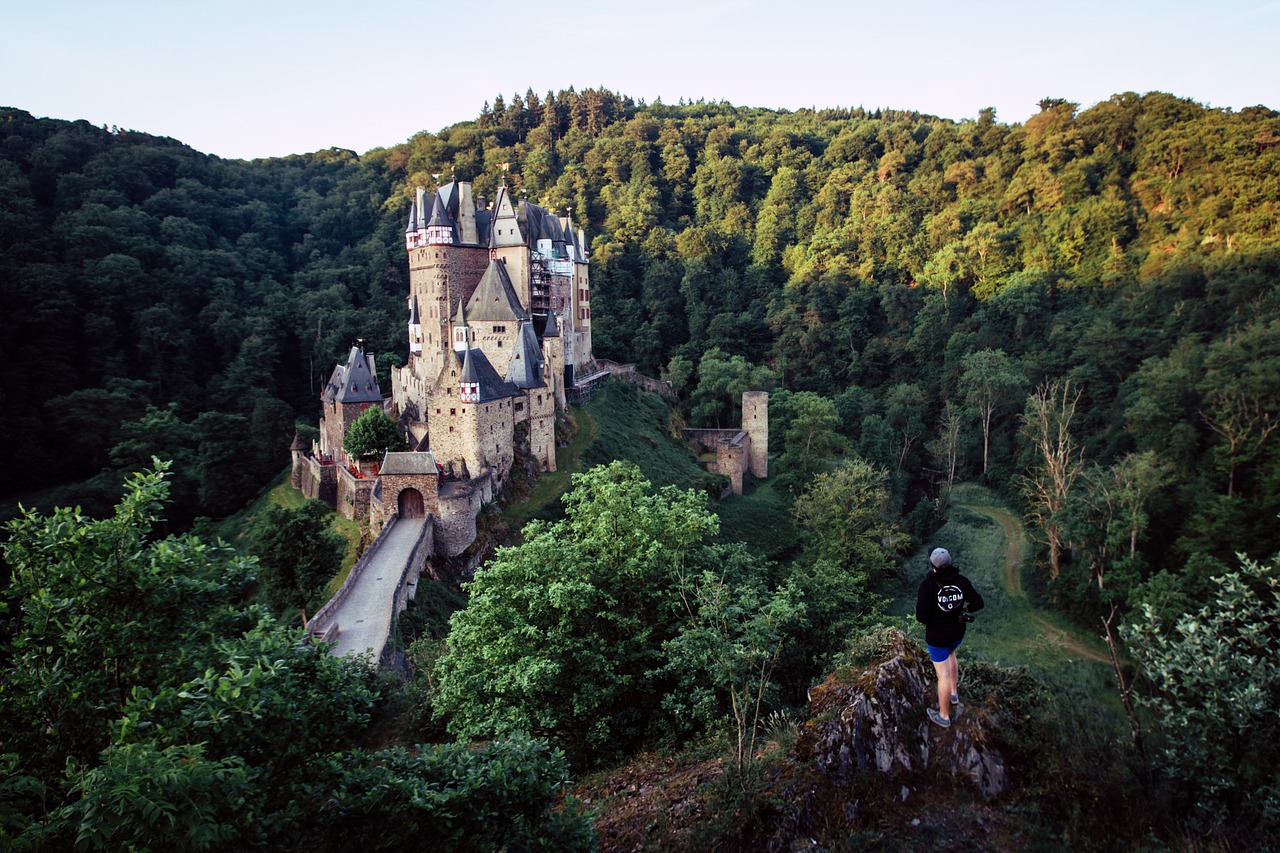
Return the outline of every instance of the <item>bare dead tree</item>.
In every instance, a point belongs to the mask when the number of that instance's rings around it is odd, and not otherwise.
[[[1069,380],[1041,384],[1029,398],[1023,418],[1023,432],[1040,460],[1021,480],[1022,489],[1030,507],[1029,519],[1038,530],[1049,548],[1051,578],[1056,579],[1060,573],[1063,550],[1067,547],[1066,535],[1066,516],[1073,488],[1083,471],[1082,453],[1069,431],[1082,391],[1074,388]]]

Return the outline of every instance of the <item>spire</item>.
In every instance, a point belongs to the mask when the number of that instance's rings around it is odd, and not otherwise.
[[[470,350],[470,333],[465,310],[465,303],[460,300],[458,309],[453,324],[453,348],[455,352],[461,353]]]
[[[418,187],[415,199],[411,204],[408,220],[405,231],[406,249],[411,250],[421,245],[418,239],[419,233],[422,223],[424,191],[423,187]]]
[[[479,403],[480,378],[474,361],[472,357],[472,350],[468,347],[463,354],[463,361],[459,379],[459,400],[464,403]]]
[[[511,202],[510,194],[505,186],[500,186],[494,205],[490,248],[502,248],[519,246],[523,247],[525,243],[524,237],[519,226],[518,215]]]

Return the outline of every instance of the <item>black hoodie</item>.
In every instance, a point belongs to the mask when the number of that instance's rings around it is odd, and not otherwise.
[[[958,617],[962,611],[976,611],[984,608],[984,601],[967,578],[960,574],[953,564],[929,572],[920,584],[916,606],[915,618],[926,626],[925,636],[927,644],[942,647],[950,646],[964,638],[966,623]]]

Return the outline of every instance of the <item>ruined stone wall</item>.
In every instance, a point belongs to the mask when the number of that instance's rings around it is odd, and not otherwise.
[[[751,447],[751,438],[744,430],[685,429],[681,431],[686,439],[694,442],[700,452],[715,452],[715,460],[703,460],[709,471],[729,476],[732,494],[743,494],[743,477],[748,468],[748,463]]]
[[[300,456],[299,466],[300,472],[298,487],[304,496],[310,499],[318,500],[335,509],[337,504],[337,474],[339,469],[332,465],[323,465],[312,456]]]
[[[597,363],[601,369],[608,371],[610,375],[619,379],[636,385],[642,389],[665,397],[669,399],[674,399],[675,395],[667,381],[652,378],[638,372],[634,364],[622,364],[606,359],[598,359]]]
[[[742,399],[742,428],[750,435],[751,443],[749,469],[752,475],[760,479],[768,478],[768,457],[769,435],[768,412],[768,393],[761,391],[744,392]]]
[[[746,437],[744,432],[742,442],[729,441],[717,444],[716,453],[715,472],[728,476],[730,480],[730,489],[733,494],[741,495],[743,491],[743,476],[747,469],[748,452],[750,445],[750,439]]]

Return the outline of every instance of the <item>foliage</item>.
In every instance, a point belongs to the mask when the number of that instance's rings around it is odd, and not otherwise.
[[[672,687],[661,672],[668,658],[663,646],[683,634],[697,611],[683,593],[693,593],[691,578],[705,571],[749,572],[754,564],[744,551],[709,545],[718,525],[700,493],[668,487],[655,494],[633,465],[617,462],[574,476],[574,488],[564,496],[566,519],[552,523],[530,522],[520,546],[501,549],[468,586],[470,604],[452,618],[446,649],[434,670],[436,709],[447,716],[449,730],[468,740],[522,733],[553,737],[578,761],[595,761],[637,741],[660,716],[660,704]],[[669,721],[679,731],[689,724]]]
[[[566,804],[563,794],[569,783],[568,766],[563,754],[542,742],[518,738],[475,747],[452,744],[439,745],[412,752],[399,747],[375,754],[353,752],[328,758],[318,775],[329,783],[317,787],[314,793],[325,796],[324,807],[309,816],[316,822],[310,828],[318,850],[398,850],[407,848],[437,851],[506,849],[584,851],[595,849],[595,833],[571,797]]]
[[[300,609],[305,623],[307,610],[321,604],[327,595],[327,585],[340,569],[346,542],[330,529],[330,513],[321,503],[309,501],[296,510],[272,504],[265,508],[254,523],[252,536],[259,567],[258,576],[273,606],[278,610],[290,607]]]
[[[812,477],[830,465],[830,458],[846,451],[847,443],[837,430],[840,421],[834,401],[812,392],[803,391],[792,394],[782,393],[780,402],[783,414],[771,428],[781,431],[784,437],[784,449],[774,469],[781,483],[795,493],[808,489]]]
[[[455,833],[483,832],[523,839],[526,846],[587,846],[586,822],[572,809],[558,810],[565,762],[540,744],[495,744],[486,757],[446,751],[413,761],[401,754],[345,752],[352,739],[365,731],[381,696],[367,660],[338,658],[244,601],[256,564],[191,537],[149,538],[166,498],[163,463],[132,478],[114,516],[97,521],[63,508],[46,518],[29,511],[9,523],[5,557],[13,570],[14,621],[1,649],[4,689],[0,691],[0,836],[7,849],[223,849],[262,846],[277,849],[346,849],[344,833],[317,834],[332,806],[376,777],[359,806],[370,827],[386,826],[405,813],[403,801],[377,796],[377,790],[433,791],[433,797],[415,799],[416,818]],[[399,842],[409,842],[401,823]]]
[[[885,602],[872,588],[893,572],[905,538],[896,525],[886,485],[889,474],[856,457],[846,461],[830,473],[817,474],[807,490],[795,500],[794,514],[802,533],[802,554],[790,567],[789,578],[806,604],[804,627],[798,634],[802,662],[838,652],[878,616]]]
[[[759,577],[752,577],[750,562],[743,551],[725,553],[719,571],[703,571],[700,576],[681,578],[681,595],[688,609],[689,623],[677,636],[663,644],[669,658],[663,669],[674,679],[677,686],[664,697],[664,706],[677,717],[701,716],[705,725],[711,726],[722,711],[720,696],[726,693],[736,732],[735,755],[740,780],[744,778],[755,757],[757,735],[768,701],[773,671],[781,656],[788,631],[806,610],[797,593],[788,587],[771,593]]]
[[[381,458],[388,452],[404,450],[405,446],[405,438],[400,428],[380,407],[373,406],[363,411],[347,429],[343,438],[343,448],[350,457],[366,459]]]
[[[1280,666],[1275,653],[1275,626],[1280,625],[1280,560],[1261,563],[1244,558],[1238,570],[1213,579],[1214,590],[1202,606],[1177,618],[1171,625],[1163,621],[1153,607],[1145,604],[1122,631],[1151,691],[1138,696],[1139,705],[1151,713],[1152,727],[1160,736],[1158,767],[1181,783],[1198,821],[1208,829],[1231,823],[1273,827],[1280,814],[1280,750],[1280,726],[1275,709],[1280,693]]]

